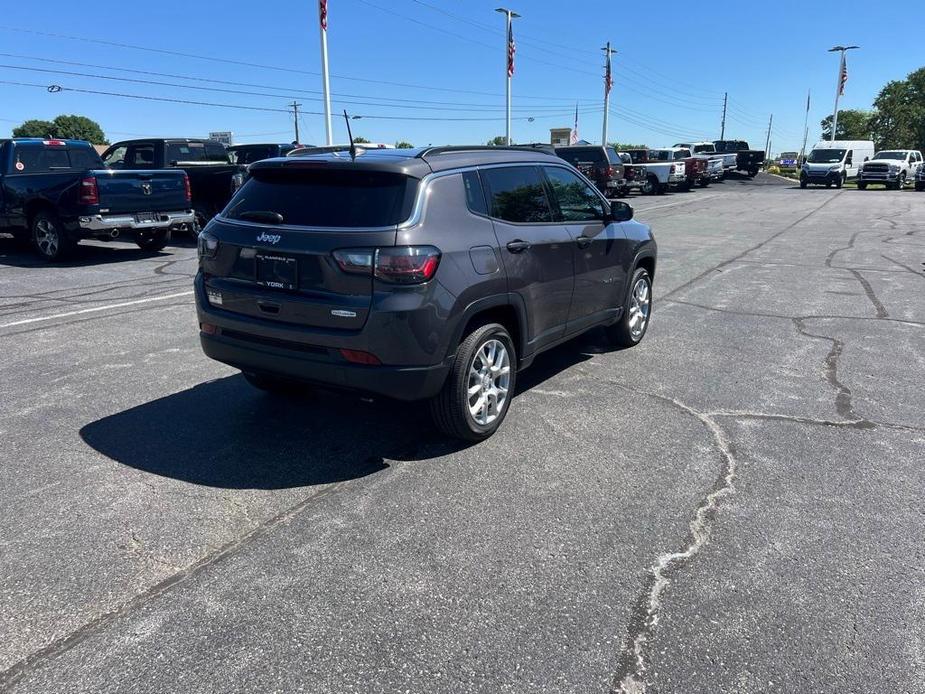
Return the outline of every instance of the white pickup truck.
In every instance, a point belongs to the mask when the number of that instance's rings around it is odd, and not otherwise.
[[[863,191],[870,184],[884,184],[887,189],[902,190],[908,182],[916,181],[916,175],[923,166],[923,158],[921,152],[917,150],[885,150],[876,153],[872,159],[863,163],[859,171],[857,187]]]
[[[707,169],[711,181],[715,181],[720,180],[724,177],[726,170],[734,170],[736,166],[736,162],[737,158],[735,154],[725,154],[716,152],[715,145],[711,142],[694,142],[690,143],[675,143],[674,148],[686,148],[690,150],[695,157],[704,157],[708,159],[708,164]]]

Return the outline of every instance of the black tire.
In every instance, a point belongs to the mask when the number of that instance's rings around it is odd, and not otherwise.
[[[838,189],[842,188],[846,180],[846,175],[843,171],[838,177],[835,183],[835,187]]]
[[[901,172],[896,184],[895,189],[901,191],[905,188],[906,182],[906,172]]]
[[[34,215],[30,223],[30,239],[34,250],[47,261],[54,262],[62,260],[72,253],[77,244],[68,234],[55,213],[49,210],[41,210]]]
[[[759,170],[757,167],[752,167],[748,169],[747,174],[750,178],[753,178],[758,174]]]
[[[491,323],[475,329],[460,343],[454,365],[440,393],[429,401],[430,414],[436,427],[447,436],[469,441],[480,441],[488,438],[501,426],[509,410],[516,383],[517,357],[511,336],[503,325]],[[476,421],[470,410],[470,371],[482,349],[492,341],[499,341],[507,351],[509,368],[506,395],[499,410],[491,421],[483,424]]]
[[[857,184],[857,188],[860,190],[866,190],[867,188],[867,184],[868,183],[859,181]]]
[[[656,195],[663,195],[667,192],[669,188],[668,184],[658,183],[656,189]]]
[[[646,334],[651,318],[651,314],[654,303],[652,295],[652,281],[645,268],[637,268],[634,272],[628,286],[623,308],[623,314],[619,321],[605,329],[606,335],[611,344],[620,349],[624,349],[633,347],[640,343]],[[641,331],[634,332],[634,318],[639,313],[634,310],[634,289],[639,281],[645,281],[647,288],[648,303],[644,313],[644,321]]]
[[[805,178],[801,178],[800,183],[800,188],[802,189],[806,189],[808,185],[808,183],[806,179]]]
[[[156,252],[162,250],[171,239],[171,231],[168,229],[160,229],[146,232],[142,231],[136,233],[135,242],[141,250],[152,252]]]
[[[191,235],[195,238],[211,219],[214,215],[211,210],[209,210],[201,206],[196,206],[194,209],[194,214],[195,220],[190,231]]]
[[[701,179],[698,184],[700,188],[705,188],[711,185],[711,179]]]
[[[242,372],[244,377],[250,385],[258,389],[275,395],[288,396],[304,395],[309,388],[300,382],[266,374],[251,372]]]
[[[646,179],[645,184],[640,188],[640,192],[645,195],[653,195],[658,193],[659,185],[658,178],[654,175],[649,175]]]

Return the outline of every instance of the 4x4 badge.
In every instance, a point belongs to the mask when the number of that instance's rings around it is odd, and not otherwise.
[[[281,235],[268,234],[265,231],[255,238],[257,242],[266,243],[273,245],[277,244],[281,239]]]

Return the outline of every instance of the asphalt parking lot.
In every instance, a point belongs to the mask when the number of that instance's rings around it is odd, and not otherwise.
[[[204,358],[199,348],[190,285],[197,261],[192,241],[149,255],[126,243],[87,245],[65,266],[48,266],[0,239],[0,435],[0,692],[925,692],[925,194],[797,188],[764,175],[685,194],[629,199],[660,242],[653,324],[640,348],[609,352],[596,332],[547,354],[523,374],[510,415],[496,437],[470,448],[448,443],[433,432],[423,409],[323,392],[280,402],[252,389],[231,369]]]

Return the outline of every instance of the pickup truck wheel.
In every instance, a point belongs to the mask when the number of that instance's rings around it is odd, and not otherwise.
[[[275,395],[292,396],[303,394],[307,391],[307,387],[298,382],[274,376],[252,372],[242,372],[245,379],[250,385],[258,389]]]
[[[74,250],[76,242],[69,238],[63,226],[53,212],[44,210],[35,214],[31,223],[31,239],[34,249],[45,259],[49,261],[57,261],[63,259]]]
[[[640,189],[640,192],[645,195],[652,195],[656,193],[659,185],[658,180],[654,175],[651,175],[646,178]]]
[[[708,187],[711,183],[711,179],[701,179],[698,184],[700,188],[704,188]]]
[[[633,274],[629,286],[628,294],[625,301],[623,314],[618,322],[606,328],[607,339],[616,347],[622,349],[633,347],[643,339],[648,326],[652,308],[652,283],[648,272],[643,268],[637,268]]]
[[[478,328],[467,336],[459,347],[453,367],[440,393],[429,401],[430,413],[437,428],[443,433],[455,438],[471,441],[479,441],[490,437],[501,425],[509,409],[515,386],[517,362],[513,341],[505,327],[495,322]]]
[[[805,177],[801,177],[800,182],[800,188],[802,189],[806,189],[808,185],[808,182]]]
[[[171,233],[169,229],[158,229],[160,230],[144,231],[138,232],[135,239],[136,243],[141,250],[154,252],[162,250],[171,239]]]
[[[756,167],[750,167],[747,172],[747,175],[752,178],[756,176],[759,171],[760,170]]]
[[[901,172],[898,180],[896,184],[896,190],[902,191],[906,185],[906,176],[905,172]]]

